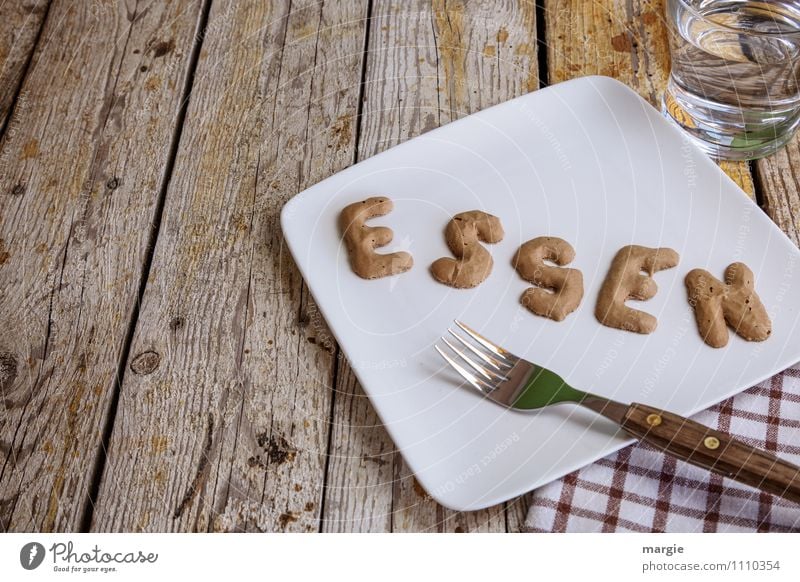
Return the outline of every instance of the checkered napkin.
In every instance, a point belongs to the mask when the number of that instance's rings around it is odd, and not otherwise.
[[[646,444],[635,444],[531,493],[532,501],[526,521],[526,530],[534,532],[607,532],[623,531],[646,532],[800,532],[800,506],[699,469],[660,452]],[[731,434],[752,445],[776,453],[790,462],[800,464],[800,364],[693,417],[698,422]]]

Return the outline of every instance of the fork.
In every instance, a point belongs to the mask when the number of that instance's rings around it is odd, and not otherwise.
[[[490,400],[504,407],[521,410],[534,410],[561,403],[579,404],[617,423],[625,432],[667,453],[692,464],[800,504],[800,468],[768,452],[751,446],[730,436],[678,415],[640,403],[625,404],[573,388],[554,372],[517,356],[489,340],[463,323],[456,320],[457,330],[447,329],[454,342],[443,336],[444,349],[438,345],[433,346],[452,368],[474,388]]]

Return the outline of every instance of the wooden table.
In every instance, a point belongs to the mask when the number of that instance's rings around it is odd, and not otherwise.
[[[525,497],[476,513],[457,513],[436,505],[416,483],[385,432],[326,327],[284,245],[278,219],[281,206],[297,192],[350,165],[439,125],[546,85],[589,73],[617,77],[656,104],[668,74],[669,58],[661,2],[644,0],[444,1],[389,0],[156,1],[0,0],[0,472],[0,531],[520,531],[527,508]],[[800,148],[796,139],[786,150],[755,163],[723,166],[795,242],[800,243]]]

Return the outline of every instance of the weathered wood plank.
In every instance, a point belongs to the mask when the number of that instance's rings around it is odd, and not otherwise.
[[[660,100],[669,75],[670,61],[667,30],[662,0],[600,0],[589,2],[582,0],[544,0],[548,69],[550,82],[555,83],[579,76],[598,74],[616,78],[629,85],[652,104],[660,107]],[[754,198],[754,186],[747,162],[724,162],[719,165],[745,191]]]
[[[756,175],[764,209],[776,224],[800,247],[800,135],[796,135],[786,147],[769,157],[756,162]]]
[[[748,162],[741,162],[724,160],[720,160],[716,162],[720,167],[751,199],[756,200],[756,195],[755,186],[752,173]]]
[[[392,494],[396,453],[394,445],[385,430],[367,397],[355,378],[351,368],[343,359],[340,363],[334,396],[334,411],[329,464],[325,490],[325,500],[322,529],[327,532],[389,532],[392,528]]]
[[[295,193],[352,163],[366,22],[367,1],[329,2],[286,0],[260,3],[224,1],[213,3],[157,245],[123,384],[93,526],[97,530],[188,531],[314,531],[318,530],[329,429],[335,346],[283,244],[278,217],[283,204]]]
[[[526,525],[527,514],[531,504],[531,498],[534,493],[528,493],[506,503],[507,533],[524,533],[529,531]]]
[[[358,154],[361,160],[435,127],[538,88],[535,2],[421,1],[399,3],[381,0],[374,3],[369,39],[365,98]],[[502,505],[468,515],[446,510],[430,499],[409,473],[399,454],[392,454],[393,445],[345,362],[343,363],[334,400],[334,423],[323,526],[325,531],[464,531],[506,531],[505,517]]]
[[[200,12],[198,2],[154,3],[139,13],[130,2],[74,2],[55,0],[21,92],[26,96],[25,108],[18,108],[15,131],[6,133],[0,147],[0,290],[0,388],[4,399],[0,411],[0,530],[72,531],[80,528],[119,365],[142,275],[148,241],[161,190]]]
[[[26,0],[24,1],[8,1],[0,3],[0,130],[4,127],[30,58],[41,29],[47,10],[49,0]],[[28,96],[21,94],[18,101],[20,111],[18,115],[22,119]]]

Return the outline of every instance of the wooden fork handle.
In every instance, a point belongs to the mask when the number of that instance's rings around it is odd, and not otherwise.
[[[800,468],[766,451],[753,447],[733,438],[728,434],[717,431],[678,415],[638,403],[633,403],[628,408],[621,424],[627,432],[665,452],[690,463],[743,483],[796,502],[800,504]]]

